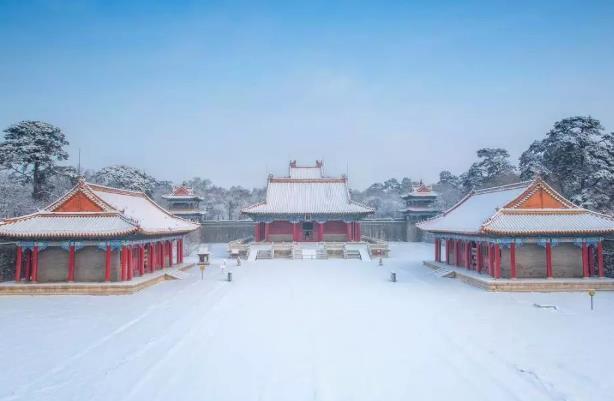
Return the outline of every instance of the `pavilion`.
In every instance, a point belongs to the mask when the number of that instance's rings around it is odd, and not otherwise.
[[[174,215],[194,222],[201,223],[204,219],[204,213],[200,208],[200,202],[203,201],[203,198],[195,194],[192,188],[185,185],[179,185],[181,186],[174,187],[172,192],[161,197],[166,200],[168,204],[168,211]]]
[[[289,175],[284,177],[275,177],[271,175],[268,178],[265,201],[242,209],[242,213],[256,221],[254,237],[255,241],[288,242],[352,242],[361,240],[360,220],[374,212],[374,210],[351,200],[347,176],[329,177],[323,173],[323,163],[318,160],[314,166],[298,166],[295,160],[289,164]]]
[[[421,181],[419,185],[412,187],[411,191],[401,196],[405,203],[405,208],[401,210],[404,218],[407,223],[407,241],[412,242],[422,241],[423,238],[422,231],[417,228],[415,224],[433,217],[440,213],[440,209],[437,205],[439,194],[431,189],[432,187],[425,185]]]
[[[488,275],[495,279],[549,278],[588,278],[593,276],[604,277],[603,239],[614,232],[614,218],[576,206],[557,192],[539,177],[535,180],[474,191],[441,215],[417,224],[420,229],[433,233],[435,240],[435,262],[445,263]]]
[[[16,242],[17,248],[15,274],[16,282],[48,283],[53,282],[96,282],[129,281],[135,276],[141,276],[174,264],[182,263],[184,255],[184,236],[200,227],[198,225],[174,216],[159,206],[144,193],[107,187],[80,181],[74,188],[42,211],[0,222],[0,239]]]

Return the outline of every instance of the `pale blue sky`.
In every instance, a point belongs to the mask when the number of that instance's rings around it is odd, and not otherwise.
[[[0,128],[24,119],[41,119],[62,127],[69,138],[74,161],[80,146],[83,164],[91,169],[121,163],[138,166],[156,177],[177,180],[194,176],[208,177],[218,184],[264,185],[267,170],[283,173],[290,158],[305,162],[323,158],[330,173],[344,173],[348,164],[352,184],[359,188],[391,176],[433,180],[443,168],[460,174],[474,160],[477,147],[506,147],[515,159],[535,138],[541,138],[554,121],[570,115],[593,115],[614,131],[614,7],[612,2],[531,1],[525,2],[380,2],[269,2],[255,7],[254,2],[137,1],[129,3],[117,1],[0,1]]]

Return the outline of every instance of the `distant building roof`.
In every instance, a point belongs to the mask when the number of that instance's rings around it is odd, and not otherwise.
[[[243,208],[241,212],[250,215],[293,214],[297,215],[310,214],[343,214],[366,215],[373,213],[373,209],[351,200],[346,177],[335,178],[325,177],[322,171],[323,163],[319,160],[315,166],[303,167],[297,166],[295,162],[290,162],[289,177],[277,177],[269,176],[266,193],[266,198],[264,202]]]
[[[296,161],[291,161],[289,168],[289,178],[296,179],[315,179],[324,178],[323,169],[323,161],[316,161],[315,166],[298,166]]]
[[[423,197],[436,198],[439,194],[431,189],[433,188],[422,183],[412,188],[412,191],[400,196],[404,199],[418,197],[418,198]]]
[[[183,185],[172,188],[174,189],[170,194],[166,194],[161,197],[168,200],[195,200],[202,201],[203,198],[193,193],[193,188]]]
[[[0,236],[22,238],[105,238],[130,234],[157,235],[187,233],[196,230],[199,225],[174,216],[158,205],[144,193],[113,188],[80,181],[73,189],[42,211],[28,215],[0,221]]]
[[[506,235],[512,236],[527,235],[571,235],[614,233],[614,218],[576,206],[559,194],[539,178],[531,181],[480,190],[469,194],[454,206],[439,216],[419,223],[418,227],[428,232]]]

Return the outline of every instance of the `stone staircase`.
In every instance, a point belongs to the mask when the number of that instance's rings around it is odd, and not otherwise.
[[[166,278],[172,279],[176,279],[180,280],[185,279],[189,276],[189,274],[185,272],[178,269],[176,270],[169,270],[165,271],[165,274]]]
[[[343,255],[344,259],[362,259],[361,256],[360,250],[356,249],[349,249],[345,246],[343,250]]]
[[[447,267],[443,266],[445,267],[438,267],[434,269],[433,268],[433,273],[439,277],[454,278],[456,277],[456,272],[451,269]]]
[[[274,251],[271,249],[259,249],[257,251],[255,259],[257,260],[262,259],[273,259],[274,255]]]
[[[292,250],[292,259],[327,259],[328,255],[326,249],[322,246],[317,245],[315,246],[307,246],[298,244],[294,244]]]
[[[359,259],[364,262],[368,262],[372,260],[370,255],[368,246],[364,244],[345,244],[343,250],[343,257],[346,259]]]

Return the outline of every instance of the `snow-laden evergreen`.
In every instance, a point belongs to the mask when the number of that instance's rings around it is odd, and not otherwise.
[[[520,158],[520,169],[522,178],[530,178],[537,172],[561,190],[562,194],[578,204],[591,209],[608,212],[614,211],[614,136],[610,133],[606,133],[604,128],[599,121],[591,117],[578,116],[564,119],[555,123],[553,128],[547,133],[545,139],[534,142]]]
[[[118,188],[136,191],[144,192],[151,195],[157,183],[156,179],[140,169],[124,165],[113,165],[101,169],[93,175],[93,181],[98,184]]]
[[[0,142],[0,165],[11,172],[15,181],[32,184],[32,197],[39,202],[46,197],[46,185],[50,177],[56,174],[57,161],[68,160],[68,154],[64,148],[69,144],[60,128],[41,121],[23,121],[4,129],[4,141]]]

